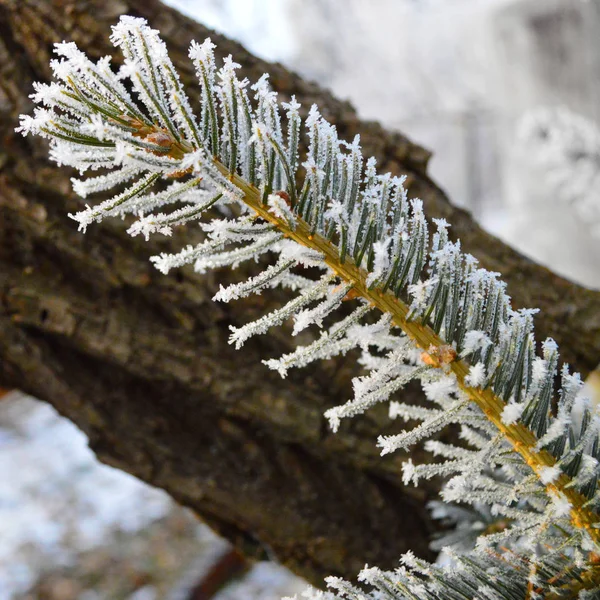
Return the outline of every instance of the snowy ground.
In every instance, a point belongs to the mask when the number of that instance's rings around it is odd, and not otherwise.
[[[97,462],[84,436],[73,424],[61,417],[48,405],[18,393],[12,393],[0,400],[0,599],[89,600],[156,600],[168,597],[191,568],[197,580],[227,548],[226,542],[217,538],[187,511],[178,506],[162,491],[148,486],[131,476]],[[274,600],[303,588],[305,584],[275,564],[261,563],[218,595],[217,600]]]

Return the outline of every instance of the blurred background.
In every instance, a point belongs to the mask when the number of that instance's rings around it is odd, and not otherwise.
[[[600,289],[600,0],[273,0],[169,0],[170,5],[247,46],[257,56],[280,62],[354,103],[361,117],[381,121],[387,128],[396,128],[433,152],[430,174],[455,203],[469,210],[483,226],[529,256],[567,278]],[[97,463],[87,447],[85,436],[47,405],[13,391],[0,397],[0,599],[89,600],[110,599],[167,600],[270,600],[301,591],[303,583],[273,562],[250,566],[226,544],[164,494],[119,471]]]

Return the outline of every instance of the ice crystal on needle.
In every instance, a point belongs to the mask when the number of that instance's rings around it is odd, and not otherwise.
[[[290,369],[359,349],[369,373],[354,380],[355,399],[326,413],[334,430],[346,419],[388,400],[411,379],[420,379],[430,404],[416,407],[393,401],[389,416],[420,424],[379,440],[383,454],[421,442],[441,461],[423,465],[406,462],[404,475],[407,482],[440,475],[447,479],[442,495],[452,513],[480,512],[497,521],[478,537],[476,547],[464,555],[448,550],[456,568],[434,567],[408,554],[394,573],[365,568],[359,579],[374,591],[362,591],[336,578],[328,581],[334,593],[306,597],[383,598],[535,598],[593,589],[599,580],[591,557],[600,554],[598,470],[600,451],[598,414],[577,398],[581,382],[564,367],[558,398],[555,389],[559,351],[550,339],[537,355],[532,310],[514,311],[499,276],[483,269],[448,236],[448,223],[440,219],[429,225],[419,199],[408,199],[403,178],[378,174],[375,159],[363,160],[358,136],[349,144],[338,138],[336,130],[313,105],[303,123],[301,106],[293,99],[281,105],[266,76],[253,84],[236,76],[239,66],[228,56],[218,68],[212,42],[192,43],[189,54],[198,75],[201,99],[198,115],[194,112],[161,39],[142,19],[123,16],[110,37],[126,58],[117,74],[106,57],[94,64],[72,43],[57,44],[53,83],[35,85],[35,115],[22,117],[20,132],[50,138],[52,159],[93,175],[72,183],[81,196],[114,194],[72,216],[83,229],[110,216],[131,216],[130,235],[170,235],[174,228],[199,220],[206,236],[200,244],[151,259],[162,273],[190,263],[200,272],[272,257],[276,259],[248,280],[220,288],[214,299],[226,302],[278,286],[295,291],[295,297],[282,307],[232,332],[230,342],[240,348],[250,337],[292,320],[295,334],[313,326],[322,330],[313,342],[265,363],[284,377]],[[430,439],[452,422],[458,425],[463,445],[447,444]],[[226,219],[207,212],[214,207],[230,208]],[[307,139],[306,156],[298,148]]]

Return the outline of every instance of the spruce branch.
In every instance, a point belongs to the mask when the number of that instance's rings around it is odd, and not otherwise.
[[[230,173],[218,160],[213,163],[224,175],[228,176],[237,188],[243,191],[243,201],[263,219],[271,223],[287,237],[322,254],[325,262],[335,274],[351,285],[357,294],[383,313],[392,315],[394,323],[406,333],[420,349],[430,354],[448,345],[430,327],[409,319],[409,307],[399,298],[378,286],[372,287],[367,286],[368,273],[365,269],[358,267],[350,257],[341,263],[338,249],[324,237],[311,231],[307,224],[299,220],[292,231],[286,220],[272,214],[262,202],[259,190],[250,185],[234,173]],[[545,450],[536,450],[539,441],[531,430],[520,422],[506,425],[502,418],[507,404],[489,388],[484,389],[470,386],[465,383],[471,367],[465,360],[452,360],[448,363],[435,358],[429,363],[436,368],[449,369],[455,374],[460,387],[511,444],[515,451],[521,455],[528,466],[542,479],[545,469],[554,468],[558,460]],[[573,487],[572,479],[562,472],[556,479],[545,486],[550,494],[564,494],[571,504],[571,519],[575,527],[584,528],[596,543],[600,543],[599,515],[588,506],[588,499]]]
[[[557,414],[551,412],[558,352],[552,340],[544,341],[542,356],[536,356],[531,311],[513,311],[504,284],[448,239],[448,223],[437,220],[432,238],[419,200],[409,201],[401,178],[378,174],[373,158],[364,162],[357,138],[350,145],[338,139],[335,129],[312,107],[305,122],[310,145],[301,176],[299,166],[300,107],[294,100],[284,105],[285,119],[265,76],[252,86],[254,98],[249,97],[247,81],[239,81],[231,57],[217,70],[210,39],[189,49],[202,87],[201,112],[197,120],[160,37],[141,20],[125,16],[113,30],[112,41],[123,50],[126,60],[117,77],[104,58],[95,65],[72,44],[57,44],[57,52],[63,59],[52,64],[58,83],[36,86],[35,100],[46,107],[36,109],[35,117],[23,116],[19,131],[49,137],[53,159],[81,170],[106,170],[99,176],[73,184],[84,195],[114,188],[121,190],[113,197],[72,216],[83,229],[107,216],[136,215],[130,234],[171,234],[172,228],[200,219],[210,207],[239,206],[242,216],[204,223],[207,241],[176,254],[152,258],[161,272],[191,262],[201,272],[254,259],[269,252],[279,254],[279,261],[251,280],[221,289],[214,299],[227,301],[279,285],[300,290],[300,296],[285,307],[233,333],[231,341],[238,345],[293,316],[320,327],[345,299],[359,305],[353,312],[324,331],[314,343],[267,365],[281,372],[360,347],[372,375],[355,383],[355,400],[328,415],[335,430],[341,418],[363,412],[374,403],[384,401],[410,378],[420,378],[428,396],[442,410],[424,410],[421,427],[379,442],[385,453],[428,437],[452,421],[465,425],[465,440],[477,449],[477,461],[459,453],[455,463],[428,473],[458,471],[444,493],[449,500],[487,503],[510,520],[502,539],[530,537],[556,550],[546,552],[528,551],[531,568],[515,585],[557,594],[575,577],[586,590],[598,583],[593,557],[600,553],[598,473],[600,418],[577,399],[579,379],[564,369]],[[488,553],[457,558],[477,583],[483,572],[492,568]],[[426,583],[405,571],[393,585],[413,598],[412,586],[421,589]],[[295,268],[314,267],[326,272],[319,283],[297,275]],[[409,559],[411,569],[435,580],[439,572]],[[376,308],[384,315],[377,323],[365,323],[365,316]],[[405,479],[417,480],[417,470],[407,462]],[[489,467],[506,470],[509,483],[500,480]],[[168,213],[153,212],[176,203],[184,205]],[[121,82],[129,77],[137,101]],[[328,298],[310,310],[305,308],[326,294]],[[573,560],[573,567],[564,571],[565,555]],[[421,349],[420,358],[411,357],[410,347]],[[497,586],[510,587],[508,574]],[[583,415],[576,427],[575,408]],[[370,583],[377,586],[383,581],[378,575]],[[491,534],[482,543],[493,544]]]

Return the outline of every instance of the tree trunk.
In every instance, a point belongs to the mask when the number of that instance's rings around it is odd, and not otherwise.
[[[18,113],[30,111],[31,81],[48,78],[52,42],[73,39],[94,58],[113,52],[108,43],[109,28],[124,12],[145,17],[161,32],[194,102],[198,102],[192,67],[186,58],[189,41],[212,35],[221,56],[231,53],[251,80],[268,70],[274,87],[285,97],[295,94],[306,109],[315,101],[347,140],[360,132],[365,155],[375,155],[382,170],[409,174],[410,194],[423,198],[428,216],[447,218],[466,250],[477,256],[485,267],[502,272],[516,305],[541,307],[537,332],[554,337],[562,347],[563,357],[585,374],[600,360],[600,294],[572,284],[531,262],[481,230],[466,212],[452,206],[426,175],[428,153],[399,134],[388,132],[375,123],[360,121],[351,106],[281,67],[260,61],[239,46],[153,0],[0,0],[0,347],[0,387],[16,387],[48,401],[85,431],[98,458],[168,491],[250,555],[268,553],[319,586],[327,573],[352,578],[365,563],[391,567],[408,548],[431,559],[428,543],[433,528],[424,505],[435,487],[416,490],[402,486],[399,454],[381,458],[374,444],[377,433],[394,431],[382,408],[346,425],[338,435],[330,434],[322,412],[350,398],[350,378],[358,372],[353,358],[335,360],[292,375],[284,381],[261,364],[258,357],[275,356],[290,349],[289,335],[277,332],[249,343],[245,352],[235,352],[227,343],[230,325],[243,323],[284,302],[284,294],[275,292],[223,306],[210,301],[217,287],[214,274],[199,276],[186,269],[165,278],[152,268],[147,257],[162,251],[176,251],[196,236],[190,228],[170,238],[146,243],[127,237],[124,224],[113,220],[94,227],[83,237],[66,215],[81,206],[70,190],[69,171],[49,164],[46,145],[37,139],[25,140],[13,133]],[[403,394],[408,401],[421,402],[420,391],[412,385]],[[224,271],[218,281],[238,276]]]

